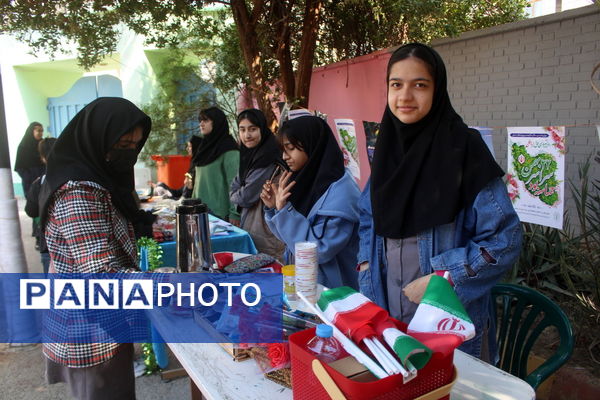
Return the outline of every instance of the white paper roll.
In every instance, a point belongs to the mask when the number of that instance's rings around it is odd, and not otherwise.
[[[317,244],[313,242],[299,242],[295,244],[295,281],[296,291],[302,293],[307,297],[316,302],[318,273],[318,259]]]

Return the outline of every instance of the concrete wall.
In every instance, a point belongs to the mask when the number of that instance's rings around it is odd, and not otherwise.
[[[590,83],[591,75],[595,66],[600,63],[600,7],[593,5],[586,7],[464,34],[460,38],[434,41],[433,45],[446,62],[449,79],[449,90],[454,107],[469,125],[494,127],[494,145],[497,158],[502,167],[506,167],[507,134],[505,126],[537,126],[566,125],[566,143],[567,149],[565,179],[577,179],[578,164],[600,148],[599,135],[594,125],[600,125],[600,95],[594,91]],[[568,188],[565,192],[566,204],[573,222],[576,216],[571,192]],[[590,176],[600,179],[600,165],[593,163]],[[600,77],[596,74],[596,83],[600,82]]]
[[[600,95],[594,92],[590,84],[590,78],[594,66],[600,62],[600,7],[593,6],[465,34],[458,39],[434,41],[434,46],[444,59],[448,68],[449,88],[453,104],[466,121],[495,128],[497,151],[507,154],[504,126],[580,125],[568,128],[567,137],[568,150],[567,163],[572,164],[599,144],[595,126],[580,126],[600,124]]]
[[[433,41],[432,46],[443,56],[448,72],[448,85],[453,105],[469,126],[486,126],[494,128],[493,139],[496,157],[502,167],[506,169],[507,126],[532,126],[565,125],[567,150],[565,175],[567,180],[577,178],[578,163],[583,162],[592,152],[600,149],[600,144],[595,125],[600,125],[600,94],[594,92],[590,83],[591,73],[600,60],[600,7],[594,5],[582,8],[466,33],[457,38]],[[324,112],[331,118],[352,118],[357,126],[358,142],[360,152],[361,180],[363,184],[369,172],[362,121],[380,121],[386,100],[385,70],[392,48],[380,51],[354,59],[318,68],[313,71],[309,107]],[[571,191],[566,188],[566,207],[575,219]],[[600,166],[596,162],[590,171],[592,177],[600,178]],[[600,78],[597,72],[595,79],[600,86]]]

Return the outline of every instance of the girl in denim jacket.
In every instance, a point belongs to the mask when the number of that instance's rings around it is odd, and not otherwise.
[[[439,54],[429,47],[421,44],[408,44],[397,49],[390,58],[387,70],[388,101],[383,117],[374,155],[371,177],[362,194],[359,204],[361,211],[360,227],[359,284],[361,292],[389,310],[391,315],[407,323],[411,320],[432,274],[450,273],[450,281],[476,327],[476,336],[462,345],[461,349],[484,360],[496,362],[497,354],[490,290],[518,258],[522,237],[520,223],[501,179],[504,173],[494,160],[478,132],[467,127],[451,105],[447,89],[445,66]]]
[[[296,242],[311,241],[317,243],[318,249],[319,271],[318,282],[328,287],[349,286],[357,288],[356,255],[358,251],[358,222],[359,218],[358,203],[360,191],[352,176],[345,171],[343,155],[333,134],[327,123],[320,118],[312,116],[302,116],[289,121],[282,125],[279,136],[284,151],[283,158],[291,171],[283,173],[277,186],[269,181],[264,185],[261,197],[265,206],[265,219],[271,231],[286,245],[285,262],[293,262],[293,253]]]

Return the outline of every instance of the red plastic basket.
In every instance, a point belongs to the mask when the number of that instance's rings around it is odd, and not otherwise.
[[[451,382],[453,378],[453,359],[454,351],[445,355],[439,352],[434,352],[428,364],[419,371],[416,378],[404,384],[401,375],[395,375],[372,382],[357,382],[347,378],[334,369],[324,363],[323,366],[339,388],[349,400],[409,400],[428,393]],[[296,400],[326,400],[330,398],[312,370],[312,361],[316,358],[306,350],[306,344],[315,334],[315,328],[292,334],[289,338],[291,357],[293,397]]]

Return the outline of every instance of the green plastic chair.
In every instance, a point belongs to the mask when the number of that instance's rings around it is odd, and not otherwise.
[[[497,326],[496,334],[500,359],[499,368],[526,381],[535,389],[570,358],[573,352],[574,342],[572,327],[564,312],[551,300],[543,294],[527,287],[508,284],[498,284],[491,289],[495,307]],[[529,374],[527,374],[527,364],[530,351],[542,332],[550,327],[555,327],[560,338],[560,344],[553,355],[542,364]]]

